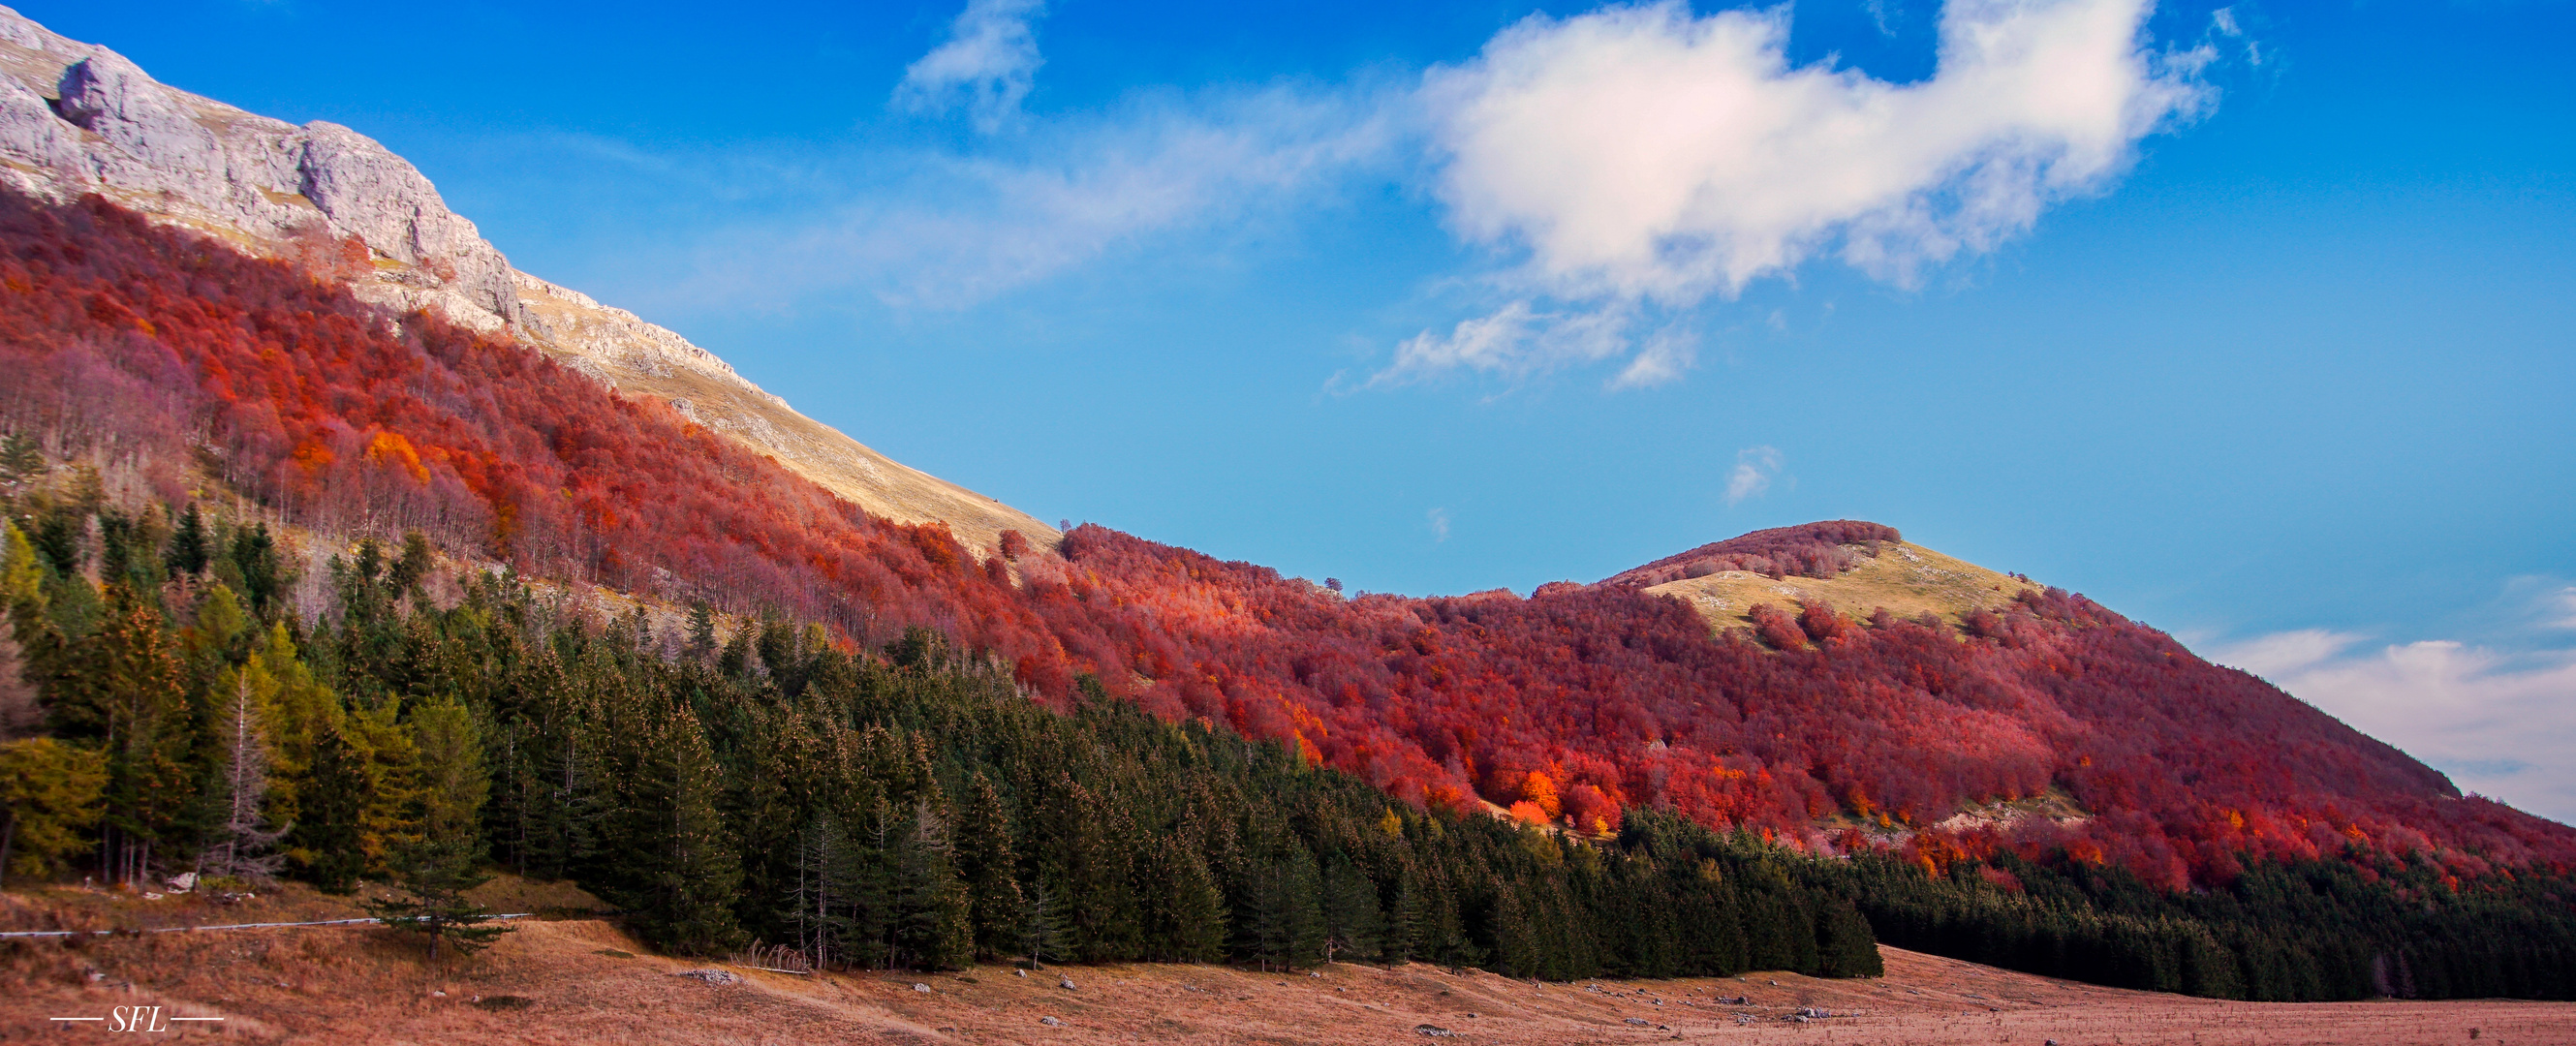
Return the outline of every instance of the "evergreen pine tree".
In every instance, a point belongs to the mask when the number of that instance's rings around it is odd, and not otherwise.
[[[1821,907],[1816,920],[1818,975],[1826,977],[1872,977],[1884,975],[1884,967],[1868,922],[1850,901],[1836,899]]]
[[[350,743],[336,725],[326,726],[315,744],[309,790],[303,801],[303,816],[291,832],[309,878],[323,891],[331,893],[349,893],[366,869],[366,857],[361,844],[364,814],[370,798],[371,780],[365,769],[365,756]]]
[[[511,929],[487,924],[493,919],[489,910],[464,895],[491,877],[476,870],[472,846],[463,838],[451,837],[408,841],[392,857],[402,894],[362,902],[368,913],[392,928],[425,937],[432,962],[442,959],[442,948],[471,955]]]
[[[644,844],[649,873],[645,878],[643,899],[648,927],[659,942],[682,952],[703,953],[719,951],[736,943],[739,931],[731,906],[740,877],[738,858],[727,837],[717,803],[723,789],[719,771],[696,718],[683,708],[663,713],[649,737],[643,772],[628,784],[640,826],[650,826]]]
[[[1017,862],[1011,842],[1011,826],[997,789],[981,770],[976,771],[964,793],[955,840],[958,868],[967,888],[974,947],[979,956],[999,956],[1015,950],[1023,896],[1014,875]]]
[[[250,528],[236,530],[229,553],[234,572],[241,579],[241,594],[248,599],[254,612],[267,619],[273,614],[288,577],[275,543],[263,521]]]
[[[716,632],[714,615],[710,604],[703,599],[691,602],[685,652],[686,656],[693,661],[703,662],[714,653],[716,646]]]
[[[791,911],[784,921],[797,940],[797,948],[819,969],[849,963],[848,943],[852,937],[850,883],[852,842],[840,820],[827,810],[816,813],[798,835],[794,873],[786,897]]]
[[[926,797],[917,799],[898,837],[892,858],[894,915],[893,962],[922,969],[949,969],[971,959],[973,943],[969,896],[965,885],[956,874],[946,817]]]
[[[1227,912],[1224,896],[1200,851],[1178,837],[1167,837],[1157,842],[1155,859],[1150,863],[1158,889],[1153,924],[1148,930],[1154,953],[1169,962],[1212,962],[1223,955],[1227,933]]]
[[[1385,931],[1384,915],[1375,884],[1347,860],[1336,858],[1323,876],[1322,914],[1324,919],[1326,961],[1370,961],[1378,956]]]
[[[1247,900],[1239,927],[1239,949],[1267,970],[1274,966],[1290,969],[1323,961],[1326,934],[1321,902],[1321,886],[1313,857],[1301,842],[1293,840],[1259,867],[1254,881],[1249,884]]]
[[[1026,893],[1020,914],[1018,930],[1018,952],[1026,956],[1027,966],[1032,969],[1040,968],[1044,962],[1064,961],[1070,957],[1070,942],[1055,892],[1042,881],[1032,884]]]
[[[164,561],[165,567],[171,574],[192,575],[206,569],[212,557],[211,541],[198,507],[192,501],[185,509],[172,535]]]

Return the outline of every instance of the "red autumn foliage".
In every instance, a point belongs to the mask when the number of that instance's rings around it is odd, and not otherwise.
[[[629,400],[508,341],[374,309],[284,263],[255,261],[92,200],[63,209],[0,196],[0,423],[136,459],[211,460],[227,480],[299,523],[342,532],[425,530],[463,551],[617,588],[817,618],[868,644],[921,624],[1010,662],[1037,698],[1066,702],[1079,672],[1169,718],[1204,716],[1288,745],[1420,805],[1471,807],[1480,800],[1615,829],[1621,807],[1671,808],[1702,822],[1828,847],[1813,820],[1841,809],[1928,824],[1970,803],[2066,790],[2095,816],[2081,825],[1917,836],[1914,854],[1936,864],[2010,844],[2125,864],[2169,885],[2232,876],[2237,857],[2427,850],[2463,869],[2576,860],[2576,832],[2455,791],[2439,774],[2248,675],[2206,664],[2167,637],[2065,592],[2032,593],[1957,630],[1879,615],[1866,625],[1816,607],[1756,614],[1759,642],[1717,633],[1682,603],[1644,594],[1638,570],[1597,586],[1550,584],[1526,600],[1501,591],[1454,598],[1343,597],[1300,580],[1087,525],[1066,534],[1058,563],[1009,546],[982,563],[941,526],[902,526],[865,513],[656,403]],[[1648,565],[1830,572],[1894,529],[1847,521],[1755,533]],[[1554,811],[1532,797],[1533,780],[1553,791]]]
[[[1853,565],[1861,555],[1875,554],[1878,545],[1902,540],[1896,528],[1864,521],[1836,520],[1757,531],[1651,562],[1611,577],[1602,584],[1641,588],[1728,571],[1746,571],[1780,577],[1786,574],[1828,579]]]

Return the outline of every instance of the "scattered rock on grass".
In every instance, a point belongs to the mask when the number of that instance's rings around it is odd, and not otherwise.
[[[712,984],[736,984],[741,978],[737,975],[727,971],[703,968],[677,972],[673,976],[697,979]]]

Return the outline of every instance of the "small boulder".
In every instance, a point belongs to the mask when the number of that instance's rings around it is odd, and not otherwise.
[[[1040,1020],[1040,1024],[1051,1027],[1057,1027],[1062,1026],[1063,1022],[1059,1019],[1053,1016],[1043,1016]]]
[[[1060,976],[1059,983],[1060,988],[1066,990],[1076,990],[1076,984],[1068,977],[1064,977]]]
[[[933,990],[928,984],[916,982],[911,987],[913,991],[920,993],[928,993]]]
[[[741,978],[733,973],[721,970],[702,968],[677,972],[673,976],[692,978],[712,984],[731,984],[739,982]]]

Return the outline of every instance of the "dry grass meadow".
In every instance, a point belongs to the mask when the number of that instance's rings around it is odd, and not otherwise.
[[[936,974],[784,975],[653,955],[606,920],[577,916],[578,895],[503,881],[495,892],[556,916],[527,922],[486,953],[442,967],[427,964],[417,946],[378,928],[318,928],[151,934],[0,945],[0,1041],[126,1040],[96,1024],[65,1028],[49,1017],[106,1015],[116,1006],[160,1006],[166,1016],[224,1016],[140,1038],[271,1043],[572,1044],[1039,1043],[1350,1044],[1455,1040],[1497,1044],[1700,1042],[1762,1044],[2193,1044],[2576,1044],[2576,1004],[2498,1001],[2245,1004],[2094,988],[1886,948],[1888,976],[1870,981],[1823,981],[1781,973],[1708,980],[1542,984],[1418,965],[1389,969],[1342,965],[1297,975],[1213,966],[1148,965],[1056,968],[1025,976],[1006,966]],[[72,890],[8,898],[7,923],[131,927],[335,916],[345,905],[298,891],[209,911],[180,898],[140,899]],[[713,969],[739,979],[716,984],[678,974]],[[1834,1015],[1789,1020],[1802,1007]]]
[[[1879,556],[1862,558],[1856,567],[1828,580],[1793,576],[1777,579],[1742,571],[1728,571],[1653,586],[1645,591],[1683,599],[1720,629],[1749,627],[1748,612],[1754,605],[1767,604],[1793,613],[1801,605],[1820,604],[1846,615],[1866,619],[1880,606],[1903,618],[1929,612],[1955,624],[1975,611],[2008,605],[2019,592],[2037,585],[1907,542],[1887,546]]]

